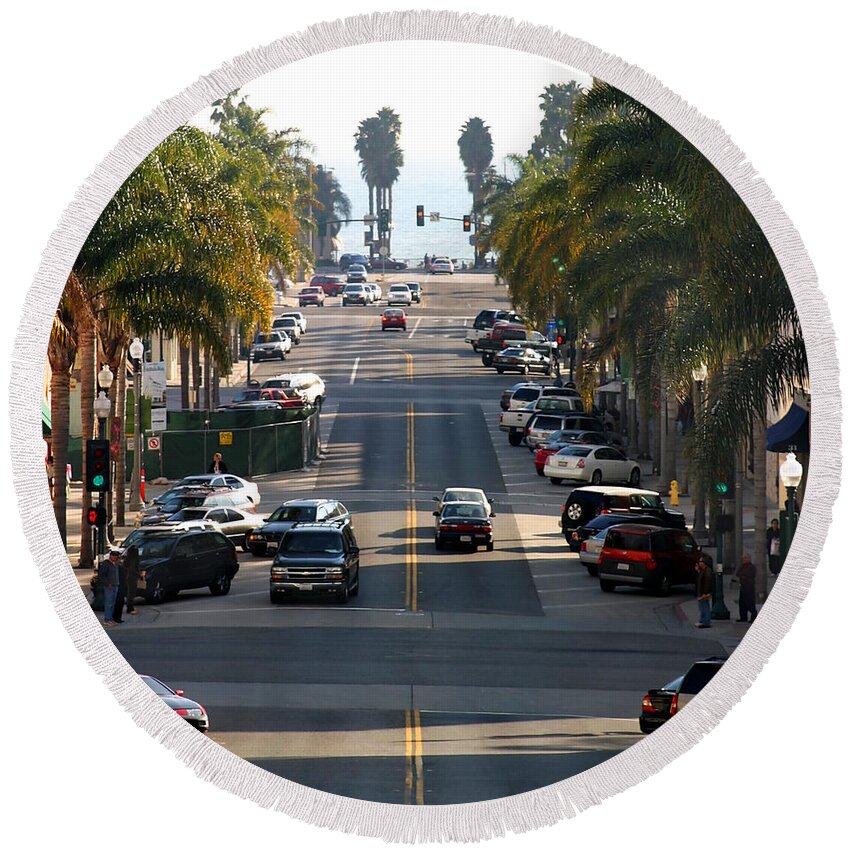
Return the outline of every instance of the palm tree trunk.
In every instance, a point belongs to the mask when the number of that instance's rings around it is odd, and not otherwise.
[[[389,219],[392,223],[393,217],[392,211],[393,207],[393,197],[392,184],[388,189],[388,199]],[[392,231],[389,231],[387,235],[387,247],[390,253],[389,254],[391,257],[391,239]]]
[[[763,410],[756,412],[753,424],[753,476],[754,498],[754,549],[752,556],[756,569],[756,589],[758,601],[763,602],[767,595],[767,548],[766,544],[767,512],[766,490],[767,486],[767,469],[766,456],[767,428]]]
[[[66,471],[68,459],[70,375],[68,370],[52,371],[50,388],[51,396],[51,451],[54,461],[53,507],[57,526],[64,547],[67,542],[66,512],[67,508]]]
[[[674,392],[668,389],[662,401],[662,419],[661,426],[665,439],[663,454],[661,461],[661,476],[660,489],[663,495],[669,492],[671,481],[677,480],[677,457],[678,443],[676,425],[678,414],[678,401]]]
[[[217,408],[221,405],[220,396],[220,382],[221,378],[219,365],[217,360],[213,360],[212,385],[212,399],[213,409]]]
[[[94,411],[93,407],[96,369],[96,335],[93,323],[87,323],[81,332],[79,349],[80,365],[81,413],[83,456],[82,481],[86,481],[85,452],[86,441],[92,440],[94,432]],[[91,495],[84,486],[82,492],[82,509],[80,519],[80,550],[79,567],[89,567],[93,566],[93,553],[92,538],[87,520],[87,515],[92,503]]]
[[[180,376],[181,378],[181,410],[187,410],[190,408],[189,394],[190,382],[190,347],[181,339],[179,343]]]
[[[113,385],[115,394],[114,403],[114,414],[120,424],[115,471],[115,479],[113,483],[113,508],[114,526],[122,527],[126,524],[125,515],[126,489],[126,448],[125,431],[127,390],[126,381],[127,372],[126,351],[122,348],[116,368],[116,379]]]
[[[193,396],[191,402],[191,408],[194,410],[199,410],[200,404],[200,383],[201,379],[200,356],[200,345],[198,337],[194,335],[191,345],[191,368]]]
[[[204,410],[208,412],[212,409],[211,376],[211,358],[209,348],[205,347],[204,351],[203,366]]]

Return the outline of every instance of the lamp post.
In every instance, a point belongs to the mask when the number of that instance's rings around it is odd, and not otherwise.
[[[780,552],[781,564],[783,564],[791,545],[796,529],[798,518],[796,507],[796,490],[802,478],[803,468],[793,451],[787,454],[784,462],[780,465],[779,472],[780,477],[786,489],[786,497],[785,510],[781,512],[780,521]]]
[[[135,511],[141,510],[140,479],[142,443],[141,434],[141,370],[144,347],[140,339],[135,337],[128,348],[134,367],[134,452],[129,509]]]
[[[99,433],[99,439],[111,439],[111,405],[110,390],[114,380],[114,376],[108,364],[104,363],[97,376],[98,385],[105,393],[109,406],[103,418],[98,415]],[[105,496],[107,523],[106,529],[108,538],[111,539],[110,525],[112,518],[112,490]],[[112,460],[110,455],[109,462],[111,464]]]
[[[702,483],[698,475],[694,483],[694,510],[693,531],[694,535],[704,535],[706,531],[705,520],[705,503]],[[695,427],[701,424],[703,404],[703,386],[707,376],[707,367],[705,363],[701,363],[698,367],[692,368],[692,377],[695,383],[697,392],[697,400],[694,417]]]
[[[106,429],[106,422],[111,410],[111,403],[105,391],[101,390],[98,394],[93,404],[94,411],[98,421],[98,433],[99,439],[104,439],[104,433]],[[97,537],[96,546],[96,554],[101,557],[105,551],[106,523],[102,520],[98,522],[96,530]],[[98,492],[98,509],[103,508],[104,498],[104,492]],[[111,384],[112,373],[109,371],[109,383]],[[102,371],[98,376],[99,380],[103,375]]]

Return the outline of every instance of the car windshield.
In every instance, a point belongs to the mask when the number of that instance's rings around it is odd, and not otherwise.
[[[174,692],[162,683],[157,680],[147,676],[141,676],[142,680],[150,687],[153,692],[160,696],[174,696]]]
[[[302,289],[302,294],[315,294],[322,290],[319,289],[321,288],[315,287],[308,287],[303,290]]]
[[[275,320],[275,327],[294,327],[297,323],[297,319],[291,317],[281,317]]]
[[[311,506],[283,505],[276,509],[269,517],[269,522],[295,522],[314,521],[316,517],[316,506]]]
[[[343,552],[342,538],[340,534],[335,532],[311,531],[307,532],[290,532],[284,536],[281,546],[281,551],[289,553],[309,553],[338,554]]]
[[[483,503],[483,498],[481,494],[471,490],[455,489],[445,491],[442,500],[444,503],[457,502],[476,502]]]
[[[412,291],[421,289],[420,288],[420,284],[411,282],[412,283],[407,284],[408,288]]]
[[[355,285],[350,285],[346,287],[346,291],[351,292],[360,292],[364,289],[362,285],[359,284]]]
[[[138,545],[139,549],[139,556],[141,561],[147,561],[167,557],[170,553],[175,542],[175,538],[171,537],[144,537]]]
[[[515,348],[506,348],[501,352],[501,356],[522,357],[525,352],[520,348]]]
[[[645,552],[650,550],[650,535],[621,531],[615,528],[609,530],[607,534],[606,543],[607,548]]]
[[[267,343],[280,342],[281,338],[279,334],[275,333],[271,333],[267,334],[258,334],[255,340],[255,344],[263,344]]]
[[[396,318],[400,317],[404,314],[399,310],[388,310],[384,312],[385,317]]]
[[[197,508],[184,508],[170,517],[170,521],[175,522],[180,522],[194,520],[201,520],[205,519],[207,513],[207,509]]]
[[[588,446],[570,445],[559,450],[557,455],[562,456],[587,457],[593,448]]]
[[[446,505],[443,511],[443,517],[448,518],[452,517],[469,518],[486,518],[484,506],[479,504],[451,503]]]
[[[398,292],[410,292],[409,288],[405,285],[392,285],[390,288],[391,291]]]

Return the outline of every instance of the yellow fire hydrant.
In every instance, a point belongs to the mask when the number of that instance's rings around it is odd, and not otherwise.
[[[670,502],[671,506],[679,506],[679,485],[677,480],[673,479],[670,483],[670,487],[669,492]]]

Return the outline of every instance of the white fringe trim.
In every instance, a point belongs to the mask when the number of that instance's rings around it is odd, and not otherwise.
[[[799,235],[764,182],[716,122],[707,119],[645,72],[588,44],[545,28],[500,17],[432,11],[374,13],[320,24],[235,58],[161,105],[123,138],[78,191],[50,239],[30,291],[15,343],[10,394],[13,469],[23,525],[33,557],[59,617],[82,655],[141,726],[194,770],[199,777],[241,797],[315,825],[396,842],[475,841],[552,825],[644,780],[698,742],[739,701],[787,632],[808,592],[830,520],[840,481],[840,401],[833,324]],[[327,51],[366,43],[399,40],[469,42],[531,53],[582,70],[623,90],[655,111],[701,150],[734,187],[761,225],[781,264],[795,300],[806,339],[812,391],[812,450],[805,506],[789,558],[760,616],[718,676],[693,702],[690,710],[626,751],[581,774],[531,793],[473,804],[420,807],[378,804],[330,795],[269,774],[190,730],[143,685],[105,634],[81,594],[57,532],[46,488],[42,486],[43,448],[38,417],[44,364],[52,318],[70,266],[102,209],[137,164],[167,135],[217,98],[274,69]]]

